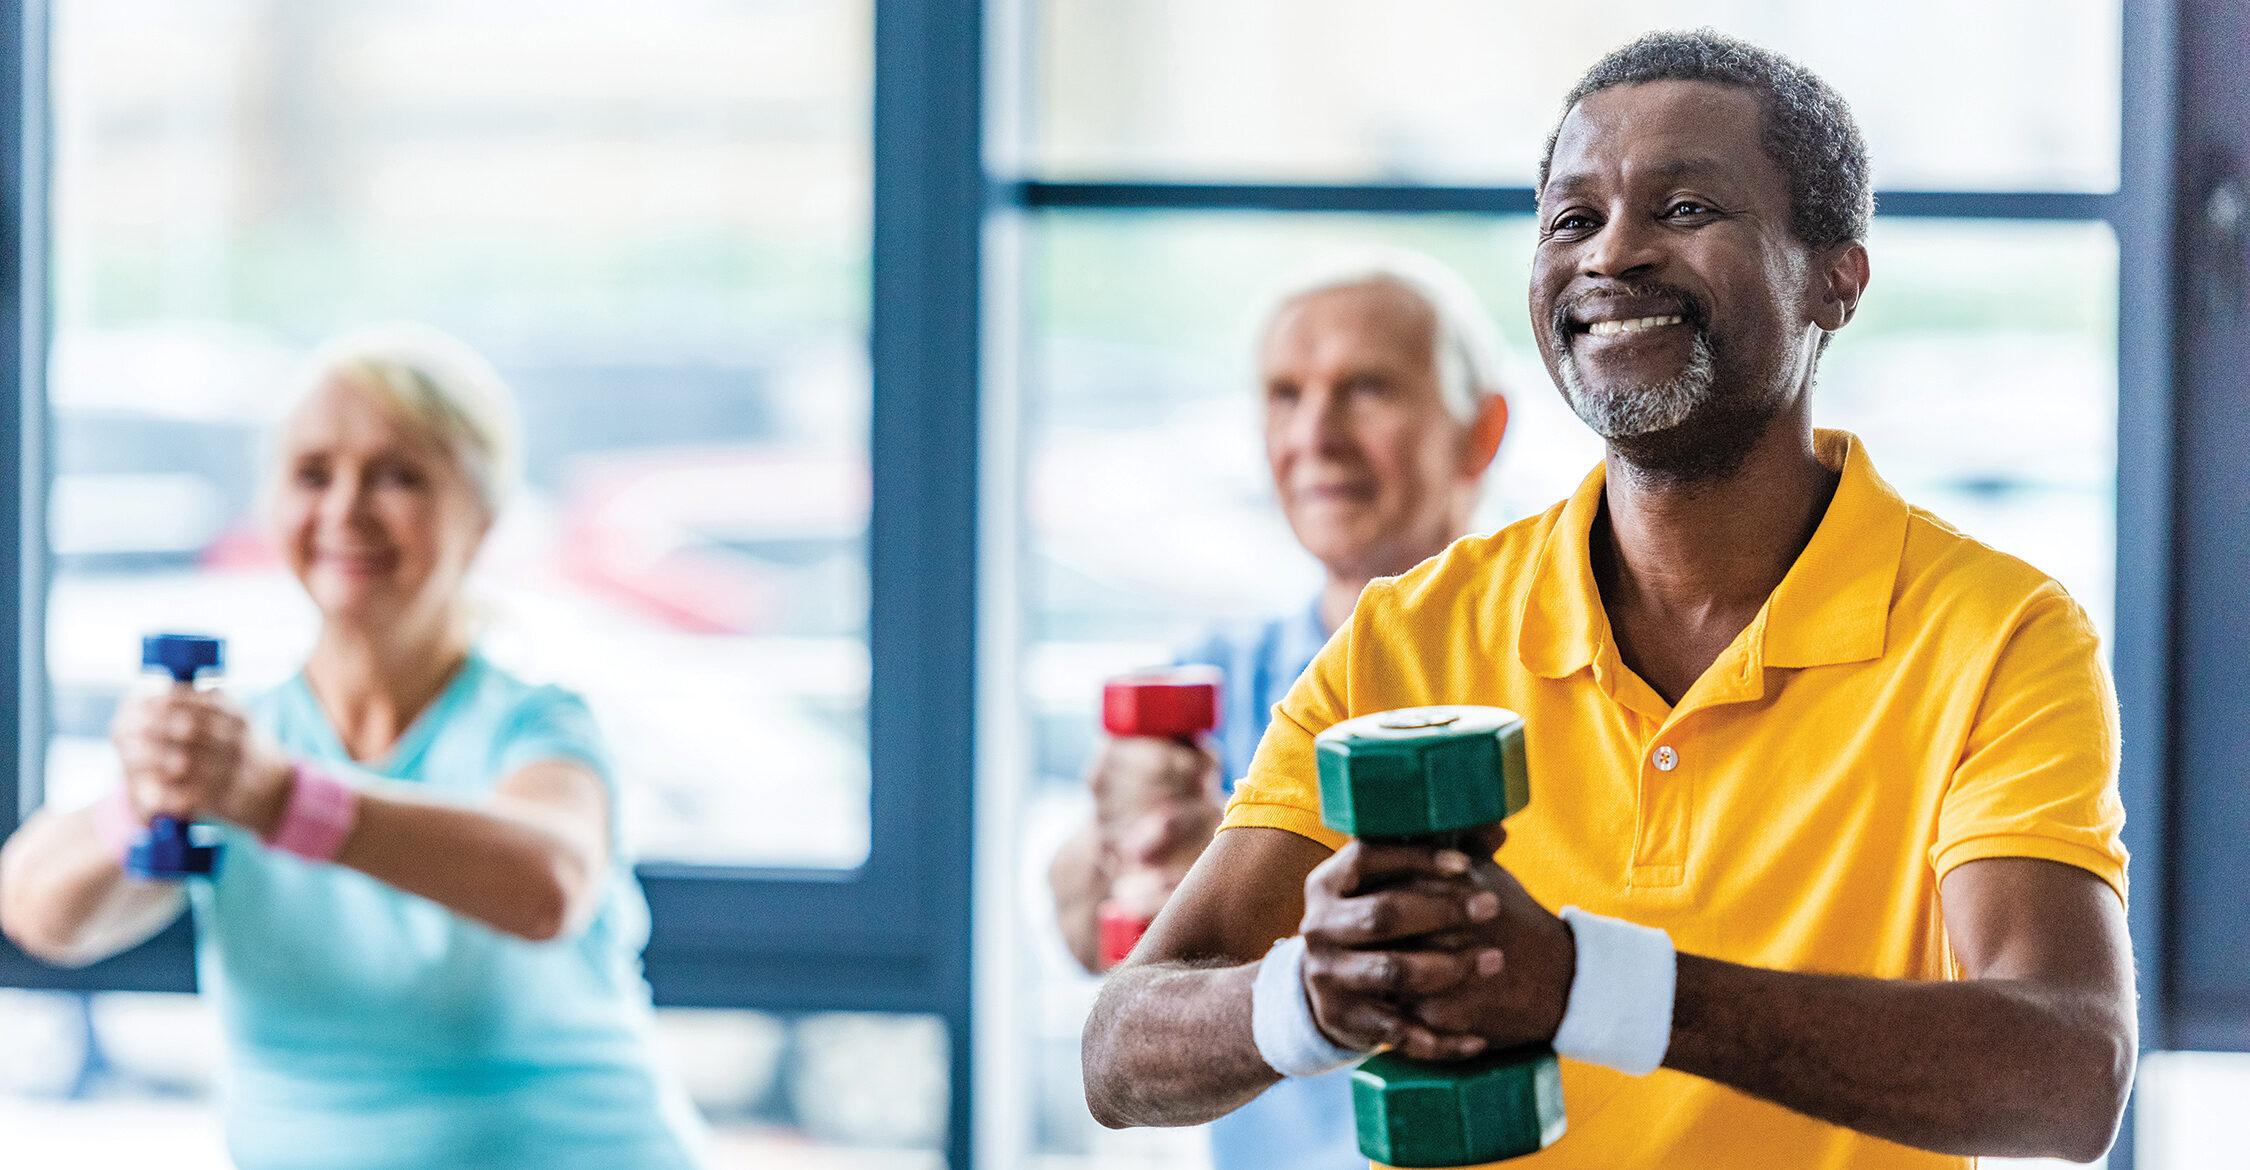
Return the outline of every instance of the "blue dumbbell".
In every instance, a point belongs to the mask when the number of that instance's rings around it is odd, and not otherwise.
[[[126,859],[126,870],[137,877],[165,880],[216,873],[220,857],[219,846],[194,843],[188,821],[162,815],[152,819],[145,836],[131,846]],[[176,683],[193,685],[203,673],[223,670],[224,642],[218,638],[164,633],[143,638],[143,669],[164,669]]]

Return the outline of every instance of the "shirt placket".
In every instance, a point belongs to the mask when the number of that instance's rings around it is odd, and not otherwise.
[[[1706,776],[1723,753],[1709,720],[1715,709],[1760,698],[1763,693],[1762,675],[1752,649],[1762,640],[1763,614],[1714,664],[1682,700],[1663,715],[1640,724],[1654,729],[1640,740],[1636,769],[1636,822],[1628,879],[1628,887],[1639,890],[1673,890],[1686,885],[1698,778]]]
[[[1629,886],[1638,889],[1674,888],[1684,883],[1691,821],[1691,750],[1678,720],[1667,720],[1642,742],[1638,763],[1635,834],[1629,872]]]

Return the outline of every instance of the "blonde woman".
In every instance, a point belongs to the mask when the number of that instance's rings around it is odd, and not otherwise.
[[[473,639],[464,583],[516,471],[516,419],[504,384],[461,344],[425,330],[389,329],[329,346],[280,430],[272,494],[273,535],[287,565],[320,611],[320,632],[299,676],[245,704],[219,692],[175,691],[127,701],[111,728],[124,779],[115,796],[86,810],[39,812],[0,852],[0,926],[26,950],[57,963],[86,964],[131,947],[194,906],[202,987],[216,1001],[230,1049],[225,1110],[229,1147],[242,1170],[474,1167],[680,1170],[697,1164],[699,1124],[656,1066],[649,1036],[649,1000],[637,956],[647,937],[647,908],[620,848],[613,781],[586,707],[574,694],[520,681],[480,657]],[[159,814],[215,823],[230,849],[216,879],[183,884],[134,880],[120,869],[121,844]]]

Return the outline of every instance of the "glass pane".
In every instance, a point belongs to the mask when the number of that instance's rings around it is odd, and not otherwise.
[[[2086,607],[2106,641],[2112,628],[2115,553],[2117,253],[2108,226],[1879,219],[1870,247],[1875,275],[1859,315],[1830,349],[1815,396],[1815,419],[1861,434],[1883,475],[1908,499],[1985,542],[2024,559],[2055,577]]]
[[[2250,1121],[2241,1104],[2250,1098],[2250,1053],[2170,1052],[2144,1054],[2139,1075],[2136,1165],[2162,1168],[2220,1166],[2239,1160],[2244,1147],[2250,1144]]]
[[[941,1017],[833,1012],[786,1018],[757,1012],[668,1009],[658,1012],[660,1040],[673,1069],[713,1129],[716,1167],[806,1166],[829,1170],[942,1170],[950,1096],[947,1031]]]
[[[1478,291],[1512,350],[1511,427],[1487,486],[1480,524],[1497,525],[1542,509],[1565,495],[1600,456],[1600,445],[1559,399],[1537,358],[1524,313],[1533,228],[1527,218],[1053,213],[1034,219],[1023,398],[1028,637],[1034,648],[1099,640],[1144,660],[1214,619],[1260,615],[1300,602],[1318,578],[1277,514],[1259,443],[1248,350],[1265,290],[1320,254],[1376,243],[1416,248],[1450,264]],[[1815,421],[1861,433],[1885,476],[1914,502],[2057,575],[2107,627],[2111,587],[2115,404],[2115,242],[2106,225],[1879,220],[1870,247],[1875,277],[1858,316],[1823,359]],[[1139,501],[1158,491],[1184,519],[1152,524]],[[1071,701],[1090,713],[1096,694],[1085,690]]]
[[[1518,6],[1470,0],[1421,0],[1375,5],[1339,0],[1047,0],[1036,5],[1030,70],[1029,170],[1042,177],[1382,181],[1528,185],[1565,92],[1602,54],[1651,29],[1712,26],[1791,55],[1826,78],[1850,101],[1871,145],[1879,185],[1890,188],[2110,190],[2118,169],[2120,10],[2115,0],[2014,0],[1974,5],[1918,0],[1889,5],[1796,3],[1791,0],[1630,0],[1535,16]]]
[[[261,437],[297,360],[324,336],[373,321],[425,320],[491,357],[513,385],[525,417],[528,484],[489,541],[480,565],[485,649],[505,666],[585,693],[616,756],[641,857],[798,866],[854,866],[867,852],[865,580],[870,9],[860,3],[436,3],[66,0],[55,9],[53,597],[48,634],[55,717],[48,779],[56,799],[81,800],[109,780],[102,733],[142,632],[185,627],[227,635],[236,687],[266,687],[296,669],[315,617],[263,539]]]
[[[949,1094],[947,1037],[937,1017],[834,1014],[782,1017],[753,1012],[666,1009],[656,1014],[659,1046],[671,1071],[710,1126],[714,1170],[786,1165],[814,1170],[941,1170]],[[158,1164],[182,1170],[223,1170],[228,1164],[214,1106],[221,1042],[208,1004],[189,996],[109,993],[89,996],[0,990],[0,1033],[12,1039],[0,1062],[0,1123],[11,1165],[127,1170]]]
[[[1600,444],[1562,403],[1533,351],[1524,309],[1533,232],[1528,218],[1050,213],[1028,219],[1020,403],[1023,500],[1014,524],[1023,565],[1016,735],[1024,763],[1007,780],[1023,826],[1008,903],[986,910],[1024,923],[1000,978],[1012,982],[1019,1065],[996,1089],[1022,1095],[1037,1150],[1066,1164],[1127,1165],[1140,1158],[1201,1156],[1199,1151],[1132,1147],[1093,1124],[1079,1099],[1077,1037],[1096,988],[1060,945],[1043,876],[1049,859],[1088,814],[1080,776],[1093,740],[1100,683],[1107,675],[1168,660],[1194,637],[1223,623],[1298,611],[1318,583],[1317,570],[1280,519],[1264,460],[1248,349],[1265,291],[1324,252],[1379,243],[1421,249],[1454,266],[1477,290],[1515,352],[1510,426],[1475,523],[1491,528],[1533,513],[1564,497],[1600,457]],[[1906,496],[1979,538],[2053,572],[2109,630],[2114,539],[2116,246],[2106,226],[1879,220],[1871,246],[1875,278],[1860,315],[1825,356],[1815,420],[1861,434],[1879,470]]]

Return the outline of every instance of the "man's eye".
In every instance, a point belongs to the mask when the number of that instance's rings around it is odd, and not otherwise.
[[[1667,210],[1667,215],[1676,217],[1685,216],[1693,216],[1706,213],[1710,210],[1708,206],[1692,200],[1680,200],[1674,202]]]
[[[1557,218],[1551,226],[1551,230],[1559,232],[1585,230],[1593,226],[1593,219],[1584,213],[1568,212]]]

